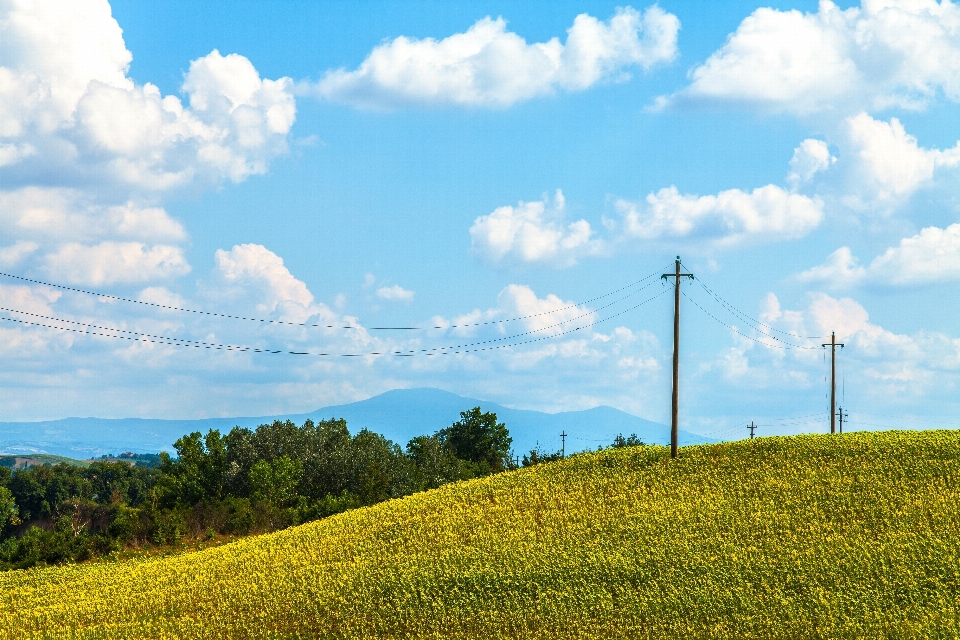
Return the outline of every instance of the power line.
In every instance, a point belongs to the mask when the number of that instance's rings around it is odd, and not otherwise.
[[[257,318],[186,308],[139,300],[37,280],[0,271],[0,276],[87,295],[173,311],[245,321],[304,327],[319,327],[333,329],[362,329],[361,325],[337,325],[316,323],[314,324]],[[591,299],[556,309],[507,319],[442,326],[438,325],[428,327],[408,326],[384,326],[368,327],[367,330],[411,330],[460,328],[518,321],[564,311],[611,296],[631,288],[656,276],[657,271],[635,282]]]
[[[796,348],[799,349],[814,349],[818,348],[798,345],[787,343],[772,336],[763,334],[783,344],[771,344],[745,334],[732,326],[727,324],[705,309],[695,300],[682,291],[681,293],[703,312],[721,325],[743,337],[751,340],[765,346],[784,349]]]
[[[402,352],[396,352],[397,354],[406,353],[410,354],[435,352],[450,349],[456,349],[496,343],[514,339],[556,328],[592,315],[601,310],[619,303],[652,285],[647,285],[616,301],[607,304],[597,309],[554,324],[505,337],[495,338],[447,347],[439,347],[428,349],[411,350]],[[661,292],[641,303],[602,320],[571,330],[561,332],[558,336],[592,326],[597,323],[604,322],[637,308],[658,297],[665,292]],[[540,338],[536,340],[523,342],[517,344],[526,344],[544,339]]]
[[[710,289],[703,281],[698,279],[698,283],[707,293],[713,297],[730,312],[746,322],[767,328],[771,331],[794,338],[807,339],[820,339],[820,336],[802,336],[798,334],[787,332],[777,329],[750,316],[742,311]],[[773,336],[769,336],[775,339],[777,339]]]
[[[425,349],[402,351],[396,351],[391,355],[408,355],[420,353],[428,354],[434,352],[458,349],[502,342],[549,330],[574,322],[617,304],[637,294],[655,283],[650,283],[626,296],[590,312],[543,327],[512,335],[445,347],[437,347],[429,349]],[[181,339],[154,335],[141,332],[135,332],[87,323],[63,319],[50,316],[45,316],[10,308],[0,308],[0,310],[27,315],[57,322],[90,326],[102,330],[134,334],[171,342],[183,340]],[[351,358],[357,355],[385,355],[380,352],[372,352],[368,354],[350,354]],[[611,318],[636,308],[649,301],[649,299],[640,304],[616,315]],[[54,328],[40,323],[27,323]],[[302,352],[288,352],[297,355],[302,355]],[[568,332],[563,332],[558,335],[563,335]],[[219,345],[215,348],[220,348],[224,345]],[[654,297],[664,294],[662,292]],[[186,342],[198,342],[189,340]]]
[[[503,340],[512,339],[558,326],[578,319],[573,319],[544,328],[495,340],[490,340],[449,347],[403,351],[391,351],[344,354],[267,349],[237,345],[213,343],[162,336],[118,329],[74,321],[42,316],[53,321],[97,328],[110,333],[77,329],[12,318],[0,317],[0,321],[13,322],[29,326],[36,326],[86,335],[90,335],[141,342],[218,350],[259,353],[340,357],[356,357],[390,355],[401,357],[445,355],[493,350],[529,344],[566,335],[605,322],[636,309],[663,295],[665,290],[642,302],[608,317],[552,335],[537,338],[524,341],[472,349],[465,348]],[[35,316],[36,314],[7,309],[9,311]],[[128,332],[131,336],[115,335]]]

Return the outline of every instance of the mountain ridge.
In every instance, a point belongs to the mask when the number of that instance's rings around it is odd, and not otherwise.
[[[462,396],[435,388],[393,389],[361,401],[324,407],[307,413],[241,417],[176,420],[140,418],[65,418],[56,420],[29,422],[0,422],[0,453],[41,453],[86,458],[129,451],[137,453],[173,452],[172,443],[186,433],[219,429],[223,434],[235,426],[251,428],[277,420],[291,420],[299,424],[308,419],[317,420],[335,418],[345,418],[352,433],[368,428],[403,446],[413,437],[433,433],[457,420],[460,412],[478,406],[484,411],[494,411],[511,433],[515,453],[521,455],[536,447],[549,452],[561,449],[560,432],[567,433],[566,452],[573,452],[610,444],[618,432],[627,435],[634,433],[647,444],[666,444],[669,440],[669,427],[605,406],[585,410],[551,413],[505,407],[497,403]],[[680,445],[714,442],[714,440],[681,429]]]

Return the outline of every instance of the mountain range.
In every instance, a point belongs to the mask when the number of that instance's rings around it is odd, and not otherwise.
[[[215,429],[225,433],[235,426],[251,428],[280,419],[302,424],[307,418],[315,421],[332,418],[345,418],[352,433],[368,428],[403,446],[415,436],[435,433],[460,418],[460,412],[479,406],[482,410],[495,412],[511,433],[514,451],[521,455],[537,447],[546,452],[559,451],[562,444],[560,434],[567,433],[565,451],[569,453],[611,444],[617,434],[635,434],[644,442],[650,444],[668,444],[669,427],[605,406],[585,410],[554,413],[507,408],[495,403],[464,397],[438,389],[417,388],[392,390],[365,400],[347,404],[325,407],[309,413],[274,416],[174,420],[131,418],[118,419],[74,418],[33,422],[0,422],[0,453],[45,453],[76,458],[88,458],[123,452],[150,453],[173,450],[172,444],[185,433]],[[681,429],[679,439],[680,445],[712,442],[716,441]]]

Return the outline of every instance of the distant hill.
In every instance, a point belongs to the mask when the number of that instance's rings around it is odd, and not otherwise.
[[[56,455],[44,454],[25,454],[23,455],[0,455],[0,466],[16,470],[28,469],[37,466],[64,464],[80,467],[85,467],[89,466],[89,462]]]
[[[560,450],[560,432],[568,433],[566,446],[568,453],[610,444],[618,432],[626,436],[634,433],[647,444],[666,444],[669,440],[669,427],[608,407],[551,414],[543,412],[507,408],[495,403],[464,397],[437,389],[421,388],[393,390],[365,400],[348,404],[325,407],[306,414],[188,420],[71,418],[51,421],[0,423],[0,454],[31,454],[46,453],[78,458],[88,458],[123,452],[144,453],[172,450],[172,442],[186,433],[216,429],[225,433],[235,426],[252,427],[278,419],[290,419],[300,424],[307,419],[345,418],[352,433],[366,427],[404,446],[413,436],[433,433],[458,419],[461,412],[479,405],[484,411],[493,411],[510,431],[515,451],[519,456],[537,446],[547,451]],[[714,442],[714,440],[681,430],[680,445]]]
[[[102,562],[0,573],[0,638],[282,638],[462,638],[590,638],[956,638],[960,607],[957,572],[960,477],[960,432],[926,431],[761,438],[687,449],[674,461],[665,447],[622,447],[447,486],[280,531],[193,553],[122,562]]]

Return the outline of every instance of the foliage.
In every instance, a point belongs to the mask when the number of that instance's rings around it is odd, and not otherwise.
[[[637,446],[642,446],[645,444],[640,440],[636,434],[632,434],[625,439],[622,434],[618,434],[614,439],[612,446],[615,448]]]
[[[491,412],[482,413],[479,406],[461,413],[461,419],[437,434],[437,438],[449,447],[457,458],[472,463],[478,475],[501,471],[507,467],[512,439],[503,423],[498,423],[496,414]]]
[[[480,638],[795,638],[956,637],[960,606],[960,535],[960,432],[867,433],[763,439],[684,448],[674,461],[663,446],[613,448],[425,492],[283,531],[189,554],[137,561],[75,565],[0,574],[0,638]]]
[[[533,466],[539,464],[561,460],[563,457],[562,451],[558,451],[551,453],[546,453],[538,447],[524,455],[521,461],[521,466],[526,467]]]
[[[187,434],[174,442],[175,458],[163,452],[155,457],[121,453],[122,463],[110,457],[91,462],[86,468],[61,464],[16,470],[0,466],[0,568],[17,568],[82,560],[129,547],[174,545],[192,539],[272,531],[486,473],[501,468],[497,460],[510,439],[503,424],[497,424],[495,414],[475,410],[461,414],[461,421],[433,436],[413,438],[405,451],[380,435],[364,429],[351,436],[344,420],[307,421],[300,427],[289,421],[276,421],[254,429],[235,428],[225,435],[216,430]],[[465,457],[458,459],[456,445]]]

